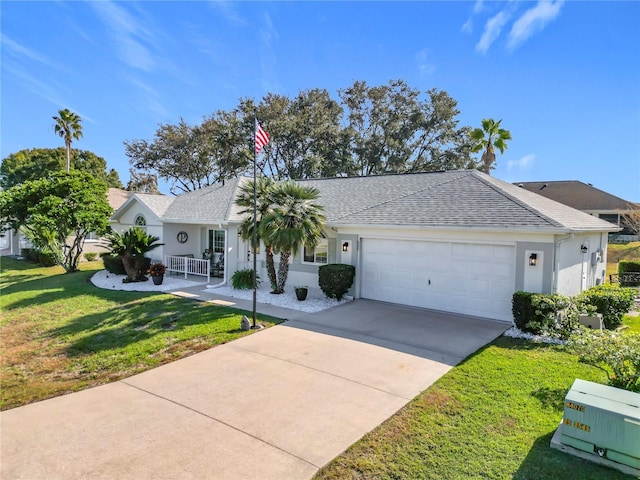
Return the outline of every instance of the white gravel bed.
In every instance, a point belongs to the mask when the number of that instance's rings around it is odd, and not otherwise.
[[[167,291],[202,285],[202,282],[196,282],[182,279],[167,275],[165,275],[162,285],[155,285],[150,277],[146,282],[141,282],[123,283],[122,281],[127,275],[117,275],[110,273],[105,270],[101,270],[93,275],[91,279],[92,284],[99,288],[115,290],[134,291]]]
[[[350,296],[339,301],[333,299],[327,298],[320,288],[312,288],[308,287],[308,294],[306,300],[302,301],[297,300],[294,286],[289,286],[285,287],[285,293],[281,294],[271,294],[269,288],[264,286],[257,289],[257,303],[269,304],[280,307],[298,310],[303,312],[312,313],[336,306],[351,300]],[[204,291],[213,294],[217,294],[230,297],[248,300],[253,298],[253,290],[238,290],[228,286],[217,287],[211,286]]]
[[[540,335],[536,335],[526,332],[522,331],[516,327],[512,327],[503,334],[503,335],[508,337],[525,339],[533,342],[564,345],[568,342],[558,339]]]

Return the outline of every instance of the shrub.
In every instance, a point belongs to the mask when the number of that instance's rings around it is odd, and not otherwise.
[[[634,261],[621,260],[618,264],[618,273],[621,274],[635,272],[640,272],[640,262]],[[632,282],[634,281],[626,282],[621,280],[620,283],[621,286],[640,286],[640,282]]]
[[[122,260],[122,256],[114,256],[107,254],[106,255],[102,255],[102,259],[104,264],[105,270],[115,275],[125,275],[126,273]]]
[[[635,392],[640,392],[640,335],[633,333],[624,334],[621,332],[592,330],[582,329],[579,333],[572,335],[567,346],[574,352],[578,354],[581,362],[594,366],[606,372],[609,385]]]
[[[535,313],[534,319],[527,323],[528,327],[543,335],[555,338],[566,339],[579,327],[578,309],[574,301],[569,297],[559,294],[533,294],[531,303]]]
[[[321,289],[327,297],[341,300],[343,296],[349,289],[353,283],[355,275],[355,266],[344,264],[329,264],[319,267],[319,285]]]
[[[531,303],[533,293],[522,291],[514,292],[512,299],[512,313],[516,327],[522,331],[531,333],[535,333],[527,325],[535,316],[535,311]]]
[[[515,293],[512,298],[512,310],[516,326],[523,331],[535,334],[539,334],[555,338],[567,339],[579,325],[578,314],[578,307],[570,297],[558,294],[536,294],[521,291]]]
[[[57,264],[55,256],[51,254],[42,252],[43,251],[38,251],[37,254],[37,263],[45,267],[49,267],[53,266]]]
[[[85,259],[90,262],[95,260],[97,257],[99,255],[95,252],[89,252],[84,254]]]
[[[253,269],[245,269],[243,270],[238,270],[232,275],[231,282],[234,289],[253,289]],[[256,279],[256,284],[259,285],[260,284],[259,275]]]
[[[595,307],[596,311],[602,315],[605,328],[610,329],[614,329],[621,325],[623,316],[630,311],[634,303],[635,293],[634,289],[621,287],[617,285],[606,284],[602,284],[591,288],[581,293],[578,297],[577,302]]]

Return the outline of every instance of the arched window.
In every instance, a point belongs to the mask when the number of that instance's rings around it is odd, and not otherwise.
[[[145,231],[146,231],[146,220],[144,216],[142,215],[138,215],[135,217],[134,224],[135,226]]]

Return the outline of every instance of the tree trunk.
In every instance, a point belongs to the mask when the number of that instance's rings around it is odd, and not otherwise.
[[[289,266],[289,260],[291,256],[291,252],[280,252],[280,261],[278,270],[277,281],[277,291],[274,293],[284,293],[284,288],[288,276]]]
[[[130,254],[125,254],[122,258],[123,265],[126,272],[127,276],[124,281],[125,283],[145,281],[148,279],[144,274],[146,269],[145,268],[146,259],[143,255],[138,256],[134,256]]]
[[[274,293],[277,289],[277,278],[275,269],[274,258],[273,247],[269,246],[265,246],[267,270],[271,288]]]

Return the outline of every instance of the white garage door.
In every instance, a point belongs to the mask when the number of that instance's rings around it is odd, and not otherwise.
[[[508,321],[512,320],[511,301],[515,288],[515,250],[514,246],[414,241],[362,239],[362,258],[361,297],[366,298],[426,308]]]

